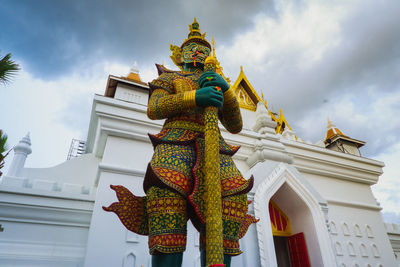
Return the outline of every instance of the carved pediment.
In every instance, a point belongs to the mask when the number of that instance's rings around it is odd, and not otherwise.
[[[236,88],[235,93],[236,94],[240,107],[243,108],[248,109],[254,111],[256,111],[256,108],[257,106],[242,85],[241,84]]]

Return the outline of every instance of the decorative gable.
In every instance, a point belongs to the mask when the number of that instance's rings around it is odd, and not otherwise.
[[[239,103],[240,107],[246,109],[253,111],[256,111],[258,101],[262,101],[248,80],[246,76],[243,71],[243,68],[241,67],[240,73],[232,88],[235,93]]]

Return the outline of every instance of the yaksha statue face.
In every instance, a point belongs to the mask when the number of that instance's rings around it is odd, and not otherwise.
[[[210,54],[210,48],[201,44],[193,42],[188,44],[183,47],[183,62],[187,64],[189,63],[193,63],[193,66],[196,66],[197,64],[204,65],[205,60]]]
[[[184,41],[180,47],[175,45],[170,44],[170,49],[172,52],[172,56],[169,56],[177,66],[182,70],[191,71],[202,70],[204,66],[205,60],[210,54],[211,50],[211,46],[209,42],[205,39],[205,33],[201,34],[199,26],[195,18],[193,23],[189,25],[189,31],[188,38],[184,40]]]

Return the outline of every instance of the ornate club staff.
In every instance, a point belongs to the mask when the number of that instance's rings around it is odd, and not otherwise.
[[[224,266],[223,243],[222,208],[220,174],[219,143],[218,112],[218,108],[213,106],[205,107],[205,171],[206,207],[206,266]],[[205,61],[204,71],[216,71],[217,59],[216,61],[214,46],[213,49],[213,56],[209,56]],[[221,90],[218,86],[217,89]]]

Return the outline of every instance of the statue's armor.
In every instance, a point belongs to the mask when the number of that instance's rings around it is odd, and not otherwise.
[[[201,249],[204,249],[205,237],[205,219],[204,160],[204,109],[196,106],[195,101],[190,97],[190,93],[199,89],[198,80],[199,74],[185,72],[169,71],[162,66],[158,65],[159,77],[150,83],[150,94],[147,114],[152,119],[166,119],[160,133],[154,135],[149,134],[154,150],[154,154],[147,168],[143,186],[147,197],[136,197],[125,188],[121,186],[111,186],[116,192],[120,202],[113,203],[107,210],[115,212],[127,228],[136,233],[149,236],[149,248],[151,254],[181,252],[185,250],[186,242],[186,223],[189,218],[200,233],[200,239]],[[221,191],[222,199],[223,237],[224,253],[230,255],[237,255],[241,253],[238,240],[245,234],[250,224],[256,221],[254,217],[247,213],[247,198],[246,193],[251,190],[253,183],[253,178],[246,181],[236,167],[231,157],[240,148],[226,143],[220,134],[214,138],[219,138]],[[219,113],[219,120],[229,132],[238,133],[242,127],[242,123],[239,106],[234,93],[229,90],[224,94],[224,103]]]

